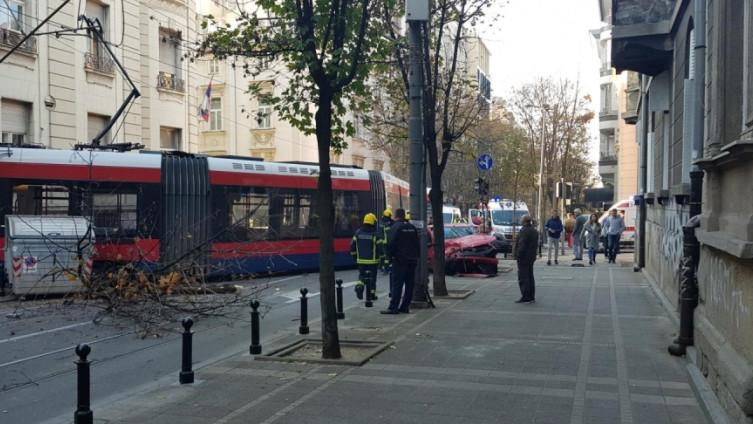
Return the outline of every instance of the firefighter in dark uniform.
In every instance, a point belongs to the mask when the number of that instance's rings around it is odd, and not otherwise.
[[[391,286],[390,291],[391,295],[389,308],[380,312],[383,314],[409,313],[409,309],[412,299],[416,267],[418,262],[419,246],[418,229],[406,220],[406,211],[398,208],[395,212],[396,223],[394,223],[390,232],[387,247],[388,254],[392,265]]]
[[[380,237],[380,242],[382,243],[383,251],[384,253],[386,250],[386,246],[390,230],[393,223],[392,215],[392,211],[389,209],[385,209],[381,220],[379,232]],[[380,268],[383,274],[390,274],[390,265],[389,258],[384,254],[380,263]]]
[[[376,282],[378,267],[382,254],[382,246],[379,235],[376,230],[377,218],[373,213],[369,213],[364,216],[362,227],[357,230],[351,242],[350,253],[355,257],[359,272],[359,277],[355,287],[356,294],[359,300],[364,298],[364,290],[366,293],[366,306],[372,306],[371,301],[377,299],[376,292]]]

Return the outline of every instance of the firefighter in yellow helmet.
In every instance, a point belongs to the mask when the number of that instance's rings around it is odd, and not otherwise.
[[[364,298],[364,290],[366,293],[365,306],[369,307],[373,306],[372,301],[377,299],[376,294],[376,284],[378,265],[382,255],[383,247],[376,227],[377,219],[373,213],[367,213],[363,219],[363,225],[358,229],[353,237],[350,248],[350,253],[355,257],[359,272],[359,277],[355,287],[356,294],[359,300]]]

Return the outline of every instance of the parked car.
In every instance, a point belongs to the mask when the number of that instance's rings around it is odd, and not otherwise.
[[[498,262],[497,257],[497,238],[491,235],[477,232],[476,227],[468,224],[450,224],[444,226],[445,244],[444,248],[445,258],[445,271],[447,275],[453,275],[457,273],[478,273],[490,275],[496,275]],[[428,251],[429,267],[431,268],[434,256],[434,249],[430,247]],[[428,239],[431,247],[434,243],[432,227],[428,227]]]

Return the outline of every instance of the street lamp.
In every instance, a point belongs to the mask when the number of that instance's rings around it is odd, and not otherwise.
[[[537,205],[537,213],[536,217],[539,229],[541,235],[540,240],[540,245],[543,244],[543,233],[542,212],[543,182],[544,160],[545,127],[545,115],[550,109],[550,105],[545,103],[539,106],[531,104],[525,105],[530,108],[540,107],[541,111],[540,124],[541,131],[540,140],[540,165],[538,186]]]

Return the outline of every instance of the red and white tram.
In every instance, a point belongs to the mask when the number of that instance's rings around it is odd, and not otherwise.
[[[319,169],[315,164],[266,162],[242,157],[211,157],[174,152],[123,153],[83,150],[55,150],[7,147],[0,147],[0,223],[4,223],[6,214],[88,216],[93,218],[96,243],[95,267],[110,264],[134,263],[154,268],[184,260],[205,265],[211,274],[221,276],[312,270],[318,268],[317,177]],[[348,251],[351,237],[365,213],[372,212],[380,216],[384,208],[408,207],[408,183],[383,172],[333,166],[332,170],[335,214],[335,266],[340,267],[352,266],[353,261]],[[0,252],[4,251],[4,235],[0,226]]]

